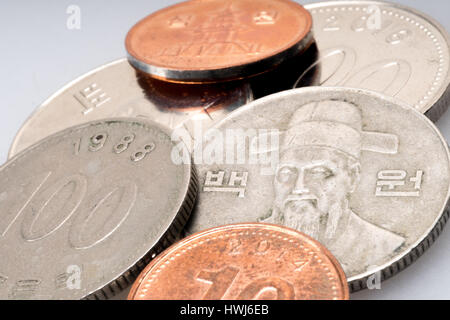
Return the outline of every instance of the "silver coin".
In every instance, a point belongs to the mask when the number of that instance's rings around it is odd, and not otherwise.
[[[396,97],[413,106],[435,122],[448,107],[450,100],[450,43],[447,31],[437,22],[424,14],[413,9],[396,4],[374,1],[331,1],[305,5],[313,17],[313,28],[320,56],[299,78],[295,87],[299,87],[312,84],[326,86],[342,86],[373,90],[391,96]]]
[[[114,119],[98,122],[93,122],[65,130],[52,136],[29,148],[12,159],[0,169],[0,256],[0,299],[53,299],[108,298],[130,285],[142,268],[158,253],[174,241],[189,216],[196,194],[196,180],[189,165],[176,165],[167,160],[173,147],[169,132],[153,123],[137,121],[133,119]]]
[[[24,124],[15,138],[9,153],[10,157],[49,135],[75,125],[101,119],[113,117],[132,117],[147,118],[171,128],[184,127],[188,129],[192,127],[193,123],[202,123],[204,127],[208,127],[235,109],[252,100],[252,94],[249,86],[240,82],[214,85],[191,85],[184,86],[162,82],[145,77],[134,70],[124,58],[96,69],[74,81],[57,92],[39,107]]]
[[[187,227],[187,233],[193,233],[210,227],[234,223],[258,221],[279,224],[299,230],[317,239],[332,252],[343,266],[353,291],[366,287],[365,279],[380,270],[384,279],[403,269],[413,261],[435,240],[449,215],[447,208],[450,186],[449,152],[446,142],[432,122],[419,112],[393,99],[374,92],[348,88],[315,87],[291,90],[260,99],[236,111],[206,135],[203,159],[210,159],[209,150],[214,150],[209,163],[198,166],[200,190],[196,208]]]

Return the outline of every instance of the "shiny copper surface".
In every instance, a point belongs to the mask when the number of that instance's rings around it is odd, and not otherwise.
[[[215,300],[224,299],[228,300],[273,299],[283,300],[328,299],[338,300],[349,298],[347,282],[344,274],[336,259],[318,242],[297,231],[278,226],[266,224],[241,224],[216,228],[198,233],[176,244],[164,252],[144,270],[132,288],[128,300],[159,300],[166,299],[195,300]]]
[[[295,2],[286,0],[196,0],[181,3],[161,10],[145,18],[131,29],[126,39],[126,47],[132,64],[137,68],[157,78],[178,82],[201,82],[209,80],[239,78],[266,71],[283,60],[287,56],[293,56],[303,50],[312,40],[311,32],[312,20],[308,11]]]

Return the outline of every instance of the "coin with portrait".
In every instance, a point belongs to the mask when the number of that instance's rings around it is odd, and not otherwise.
[[[436,238],[448,216],[447,205],[449,197],[449,157],[447,144],[435,126],[421,113],[391,98],[372,92],[357,89],[316,87],[288,91],[263,98],[238,110],[205,135],[202,163],[198,167],[200,182],[200,193],[196,209],[187,227],[188,233],[223,224],[256,221],[279,224],[299,230],[318,240],[332,252],[343,266],[353,290],[365,287],[365,277],[382,270],[384,279],[405,267]]]

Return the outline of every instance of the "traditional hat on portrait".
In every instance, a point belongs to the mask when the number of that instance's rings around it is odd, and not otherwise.
[[[344,153],[352,158],[359,159],[362,151],[368,151],[386,154],[396,154],[398,151],[398,136],[387,133],[363,131],[363,116],[360,108],[351,102],[332,100],[327,101],[313,102],[299,107],[293,114],[287,126],[287,130],[280,133],[281,143],[278,150],[262,150],[258,148],[261,136],[258,137],[253,140],[251,150],[258,150],[258,153],[267,152],[283,152],[287,150],[306,147],[310,146],[315,147],[323,147],[337,150]]]
[[[318,146],[336,149],[354,158],[359,159],[362,151],[372,151],[381,153],[392,154],[397,153],[398,147],[398,137],[391,134],[363,131],[363,123],[361,110],[355,104],[347,102],[330,100],[328,101],[314,102],[303,106],[294,113],[288,125],[288,128],[284,135],[281,147],[282,152],[287,149],[297,148],[309,146]]]

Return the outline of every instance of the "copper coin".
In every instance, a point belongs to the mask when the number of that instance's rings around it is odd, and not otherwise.
[[[276,66],[284,60],[301,52],[312,43],[312,18],[308,11],[294,1],[280,0],[196,0],[181,3],[156,12],[142,20],[131,29],[126,38],[126,46],[131,64],[136,68],[157,78],[174,82],[212,82],[246,77],[264,72]]]
[[[136,71],[136,77],[147,99],[153,103],[156,107],[162,111],[177,113],[193,113],[202,114],[209,118],[212,117],[208,114],[215,112],[230,112],[248,102],[253,100],[253,94],[250,85],[241,81],[233,81],[218,83],[192,84],[173,83],[153,78],[142,72]]]
[[[164,252],[143,271],[132,288],[128,300],[135,300],[245,300],[257,299],[266,300],[302,300],[306,299],[337,300],[349,298],[347,282],[344,272],[336,260],[325,247],[311,238],[297,231],[283,227],[267,224],[240,224],[220,227],[197,233],[176,244]]]

